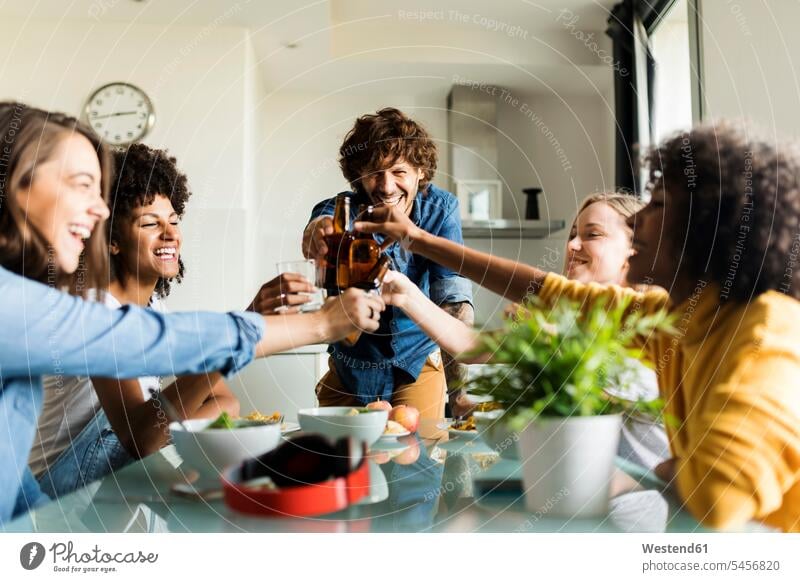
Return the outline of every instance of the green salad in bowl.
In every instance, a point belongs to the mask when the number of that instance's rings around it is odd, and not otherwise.
[[[243,418],[235,418],[223,411],[216,419],[205,427],[206,430],[221,429],[236,429],[273,424],[281,424],[284,416],[277,412],[269,416],[254,412]]]

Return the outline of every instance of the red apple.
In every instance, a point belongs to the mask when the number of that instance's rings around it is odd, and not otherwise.
[[[406,428],[409,432],[413,433],[417,431],[419,425],[420,415],[419,411],[414,407],[403,405],[399,405],[393,408],[392,408],[389,414],[389,420],[394,420]]]
[[[419,458],[421,451],[419,443],[415,437],[410,435],[397,440],[409,446],[400,453],[392,458],[393,462],[400,465],[409,465],[415,463]]]
[[[371,451],[369,456],[374,462],[380,465],[389,462],[391,456],[388,451]]]
[[[372,410],[385,410],[390,411],[392,410],[392,406],[390,402],[385,400],[378,400],[368,403],[366,406],[367,409]]]

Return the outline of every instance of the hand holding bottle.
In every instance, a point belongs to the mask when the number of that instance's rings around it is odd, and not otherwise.
[[[323,259],[328,252],[328,248],[325,242],[325,237],[334,233],[333,223],[333,218],[330,216],[322,216],[310,222],[304,231],[302,245],[302,251],[305,258],[319,260]]]

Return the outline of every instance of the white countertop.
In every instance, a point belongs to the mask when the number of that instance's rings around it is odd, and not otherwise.
[[[272,355],[287,355],[310,354],[323,354],[327,352],[328,344],[314,344],[300,347],[295,349],[277,353]]]

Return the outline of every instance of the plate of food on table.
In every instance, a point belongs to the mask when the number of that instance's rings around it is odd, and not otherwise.
[[[449,435],[453,437],[460,437],[473,438],[478,436],[476,421],[474,416],[471,414],[462,418],[447,419],[443,422],[437,424],[437,428],[443,430],[447,430]],[[501,408],[501,405],[495,402],[488,401],[479,403],[474,407],[474,412],[486,412]]]

